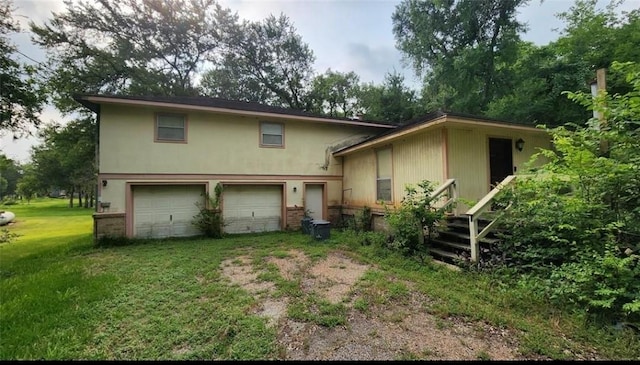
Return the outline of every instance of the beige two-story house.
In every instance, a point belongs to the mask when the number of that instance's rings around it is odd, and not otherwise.
[[[466,201],[479,200],[506,176],[522,172],[525,164],[538,149],[550,147],[550,138],[545,131],[531,126],[454,113],[435,112],[398,126],[354,119],[330,118],[297,111],[252,103],[202,97],[133,97],[98,95],[76,96],[77,101],[97,114],[99,133],[98,154],[98,207],[94,217],[94,236],[163,237],[198,235],[199,231],[190,223],[217,184],[222,184],[221,207],[225,233],[261,232],[298,228],[305,212],[313,218],[337,222],[342,216],[366,207],[381,215],[385,206],[399,206],[406,186],[427,179],[439,185],[454,178],[458,196]]]
[[[131,97],[96,95],[76,96],[77,101],[97,114],[99,134],[98,151],[98,207],[94,217],[94,230],[96,238],[104,236],[151,237],[191,236],[199,233],[191,222],[218,183],[223,186],[221,204],[225,233],[238,233],[282,230],[299,227],[305,211],[315,219],[335,221],[342,203],[342,160],[333,156],[332,151],[357,143],[394,127],[387,124],[346,119],[327,118],[291,110],[251,103],[201,97]]]

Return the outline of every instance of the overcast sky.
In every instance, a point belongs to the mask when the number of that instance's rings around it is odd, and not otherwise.
[[[321,74],[329,68],[335,71],[345,72],[354,71],[360,76],[360,81],[380,83],[387,72],[399,71],[405,74],[406,81],[410,86],[418,84],[409,68],[404,67],[400,53],[396,49],[392,29],[391,15],[399,1],[389,0],[221,0],[220,4],[238,13],[241,18],[260,21],[270,14],[283,13],[289,17],[304,41],[310,46],[316,58],[315,71]],[[557,38],[563,25],[554,15],[560,12],[568,10],[575,1],[571,0],[530,0],[529,5],[519,10],[518,19],[527,23],[529,30],[522,38],[540,45],[547,44]],[[12,0],[16,9],[14,15],[21,23],[23,32],[14,36],[13,41],[27,57],[37,60],[44,59],[44,52],[31,44],[27,25],[29,20],[41,24],[51,17],[51,12],[62,12],[65,8],[62,0]],[[11,135],[0,136],[0,150],[9,157],[20,162],[28,162],[30,147],[40,142],[35,138],[23,138],[13,141]],[[45,123],[60,122],[64,120],[52,107],[48,107],[41,118]],[[622,9],[627,10],[640,8],[640,0],[626,0]],[[598,5],[605,6],[609,0],[600,0]]]

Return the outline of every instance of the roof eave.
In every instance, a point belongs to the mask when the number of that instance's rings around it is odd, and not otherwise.
[[[113,97],[113,96],[86,95],[82,96],[74,96],[74,100],[96,113],[100,104],[132,105],[162,107],[187,110],[193,110],[226,114],[275,118],[276,119],[288,119],[303,120],[333,124],[338,124],[388,129],[393,129],[398,126],[377,123],[353,120],[353,121],[310,116],[304,116],[293,114],[280,113],[261,111],[253,111],[220,107],[208,106],[203,106],[188,104],[167,102]]]

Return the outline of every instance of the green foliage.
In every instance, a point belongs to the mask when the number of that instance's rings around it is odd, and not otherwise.
[[[415,91],[404,85],[404,76],[399,73],[386,73],[384,81],[381,85],[376,85],[372,83],[364,84],[359,87],[359,102],[363,112],[365,119],[370,120],[384,121],[396,124],[401,124],[411,120],[418,115],[426,113],[418,102],[418,98]]]
[[[509,69],[505,66],[515,61],[516,47],[519,37],[518,32],[524,30],[524,26],[516,18],[518,7],[525,4],[527,0],[504,1],[500,0],[447,0],[443,1],[425,0],[405,0],[398,4],[392,17],[394,34],[398,48],[412,63],[416,72],[425,76],[423,97],[430,104],[428,109],[443,108],[460,112],[479,113],[485,110],[488,103],[505,91],[506,82],[510,77]]]
[[[508,232],[501,246],[505,259],[502,265],[512,268],[519,275],[525,274],[542,279],[545,285],[541,288],[550,299],[557,303],[586,309],[589,313],[607,318],[623,317],[633,321],[640,321],[640,293],[638,261],[640,228],[640,149],[640,73],[635,63],[614,63],[611,71],[627,73],[627,79],[633,90],[623,95],[602,92],[594,99],[587,93],[568,93],[571,99],[602,114],[603,119],[593,118],[584,126],[570,124],[548,130],[552,137],[554,149],[539,152],[549,161],[534,173],[531,179],[518,179],[513,191],[505,191],[501,198],[514,203],[511,209],[503,213],[502,225]]]
[[[311,97],[313,98],[314,112],[327,115],[333,117],[355,117],[358,113],[360,108],[357,97],[359,93],[359,77],[353,72],[343,73],[329,69],[325,73],[317,76],[313,79]]]
[[[10,229],[7,228],[2,228],[0,231],[0,244],[9,243],[15,240],[19,235],[8,230]]]
[[[35,67],[19,63],[15,58],[17,49],[15,45],[11,44],[8,35],[12,33],[20,32],[19,25],[12,16],[12,0],[0,0],[0,131],[10,131],[19,135],[31,133],[28,127],[33,126],[38,127],[40,123],[39,115],[46,100],[44,89],[39,84],[37,71]]]
[[[235,21],[229,25],[229,34],[225,42],[226,51],[222,54],[221,61],[216,64],[213,69],[203,74],[202,91],[205,95],[219,97],[258,102],[270,105],[292,108],[298,110],[311,110],[311,101],[308,96],[313,74],[314,53],[297,33],[294,26],[287,16],[283,14],[279,16],[269,15],[264,21],[239,23]]]
[[[43,140],[42,144],[32,148],[32,165],[26,170],[28,178],[23,185],[24,192],[29,193],[56,188],[65,189],[72,193],[87,194],[93,194],[95,185],[95,174],[97,170],[97,163],[95,159],[96,133],[96,123],[93,117],[85,117],[70,121],[65,126],[55,125],[48,126],[40,131],[40,136]],[[70,194],[70,206],[73,207],[73,194]]]
[[[207,194],[206,198],[210,205],[203,205],[199,206],[199,213],[195,216],[192,222],[203,234],[204,236],[212,238],[221,238],[223,235],[223,224],[222,213],[220,209],[220,199],[223,189],[222,185],[219,182],[214,189],[214,195],[212,198]]]
[[[164,2],[149,0],[127,0],[119,1],[99,0],[90,2],[65,2],[66,11],[56,12],[47,23],[40,25],[32,23],[31,28],[35,35],[34,41],[47,50],[51,72],[48,80],[52,90],[55,104],[62,111],[72,111],[81,108],[71,97],[76,92],[140,95],[197,95],[195,81],[197,73],[207,60],[214,60],[229,25],[238,20],[229,10],[221,8],[214,0],[179,0]]]
[[[426,252],[427,243],[434,231],[436,223],[444,218],[444,209],[433,206],[435,201],[430,196],[435,187],[433,183],[427,180],[423,180],[415,186],[411,185],[405,186],[405,195],[402,200],[399,208],[393,210],[386,207],[385,218],[390,226],[392,231],[393,240],[390,245],[394,248],[399,250],[406,255],[413,255]],[[427,242],[425,242],[425,231],[427,234]]]

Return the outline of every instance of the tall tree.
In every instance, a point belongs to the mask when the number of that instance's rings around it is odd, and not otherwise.
[[[93,198],[93,189],[95,182],[96,163],[95,158],[95,138],[96,128],[94,118],[80,118],[72,121],[63,127],[58,125],[49,126],[41,131],[41,136],[44,141],[42,145],[37,146],[32,149],[32,159],[34,167],[39,179],[47,182],[48,188],[57,188],[66,189],[70,196],[70,206],[73,206],[74,193],[80,197]]]
[[[211,71],[204,75],[202,83],[203,94],[211,96],[258,102],[301,110],[311,109],[311,101],[308,97],[313,76],[313,52],[297,33],[289,18],[282,14],[277,17],[272,15],[260,22],[244,22],[237,25],[228,40],[222,61]]]
[[[317,76],[313,79],[311,96],[314,100],[314,106],[313,111],[333,117],[354,117],[358,114],[360,110],[358,97],[359,93],[359,76],[353,72],[343,73],[329,69],[325,73]]]
[[[589,84],[595,77],[597,68],[608,69],[614,61],[634,61],[640,59],[640,9],[629,12],[619,12],[620,1],[613,1],[603,8],[599,8],[596,0],[579,0],[567,11],[557,15],[566,24],[558,40],[547,45],[539,46],[522,42],[519,47],[517,61],[507,66],[512,76],[507,82],[506,93],[500,97],[494,99],[488,106],[487,115],[498,118],[554,126],[562,125],[567,122],[582,124],[589,118],[589,111],[567,99],[563,92],[569,90],[589,92]],[[609,72],[607,76],[607,91],[612,94],[623,94],[632,90],[621,73]]]
[[[514,60],[517,43],[519,39],[518,32],[525,29],[524,25],[517,21],[516,12],[518,7],[528,2],[528,0],[404,0],[397,6],[392,18],[397,47],[401,50],[405,57],[411,61],[417,74],[426,76],[425,95],[436,101],[439,107],[463,112],[480,113],[486,109],[487,104],[503,90],[504,81],[508,79],[505,66]]]
[[[8,35],[20,31],[18,23],[13,20],[12,15],[13,10],[11,0],[0,0],[0,132],[10,132],[17,136],[31,133],[30,126],[38,127],[40,123],[39,115],[46,100],[45,93],[37,81],[37,69],[33,66],[21,63],[17,59],[17,47],[9,41]]]
[[[35,36],[35,42],[48,50],[53,70],[49,78],[54,92],[54,101],[59,110],[68,112],[79,107],[70,97],[73,93],[111,93],[145,95],[197,95],[196,77],[204,63],[215,58],[229,26],[237,22],[237,16],[224,9],[213,0],[176,0],[170,1],[148,0],[97,0],[89,2],[65,0],[66,12],[55,14],[46,25],[30,24]]]
[[[420,114],[426,112],[422,107],[416,95],[415,91],[407,87],[404,83],[404,75],[395,72],[386,74],[384,81],[381,85],[376,85],[372,83],[361,85],[359,97],[365,119],[384,121],[396,124],[401,124],[409,121]]]
[[[22,169],[19,163],[5,156],[4,154],[0,153],[0,185],[4,180],[4,185],[0,186],[0,199],[5,196],[15,194],[18,181],[19,181],[22,175]]]

